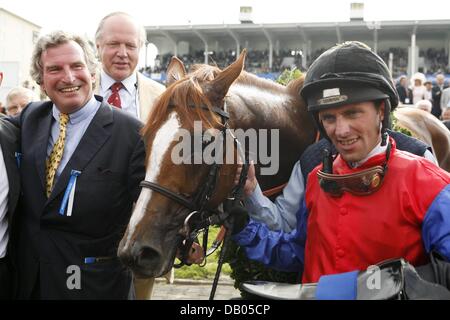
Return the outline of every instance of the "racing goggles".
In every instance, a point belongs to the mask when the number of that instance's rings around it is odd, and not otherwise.
[[[354,195],[360,196],[369,195],[377,191],[381,187],[386,167],[376,166],[356,173],[346,174],[336,174],[326,173],[320,170],[317,173],[320,185],[325,191],[336,197],[342,196],[343,192],[348,192]]]

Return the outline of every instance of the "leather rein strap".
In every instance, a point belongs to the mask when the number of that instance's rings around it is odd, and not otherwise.
[[[159,193],[185,207],[189,209],[194,211],[195,209],[193,203],[185,197],[168,189],[161,186],[155,183],[148,181],[145,180],[140,183],[140,187],[142,187],[147,188]]]
[[[184,196],[158,184],[145,180],[140,183],[141,187],[150,189],[172,200],[191,211],[185,220],[181,233],[181,254],[180,263],[173,266],[178,268],[184,265],[189,265],[187,261],[193,243],[196,239],[199,232],[204,231],[203,245],[204,255],[206,257],[213,253],[220,245],[221,239],[216,239],[211,250],[206,251],[208,228],[211,225],[223,223],[226,220],[231,218],[225,209],[223,213],[206,208],[217,186],[220,164],[214,163],[210,165],[209,173],[203,186],[195,195],[192,200]],[[235,145],[243,162],[243,165],[238,184],[232,190],[226,201],[229,205],[223,207],[232,207],[240,202],[242,198],[243,190],[247,178],[248,168],[248,161],[237,138],[228,129],[229,114],[226,110],[226,101],[223,109],[216,107],[198,106],[203,109],[213,112],[221,117],[223,128],[221,131],[221,143],[225,143],[227,133],[231,135]],[[214,296],[223,262],[228,240],[230,239],[231,230],[226,230],[218,233],[221,237],[225,238],[220,255],[217,269],[210,296],[211,301]],[[197,108],[197,106],[189,105],[192,108]]]

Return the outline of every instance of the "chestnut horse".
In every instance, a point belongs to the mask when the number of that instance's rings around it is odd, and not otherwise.
[[[206,65],[199,65],[187,75],[181,60],[174,57],[168,67],[168,88],[160,97],[143,131],[147,149],[146,170],[145,180],[151,184],[185,199],[192,199],[196,192],[203,187],[208,178],[210,165],[202,164],[175,163],[172,152],[179,142],[178,134],[182,131],[194,132],[194,122],[200,120],[204,129],[215,128],[221,131],[224,127],[223,113],[229,114],[228,127],[232,129],[279,129],[278,153],[283,156],[279,161],[279,172],[274,176],[257,175],[262,188],[268,188],[287,182],[294,164],[307,146],[314,142],[316,131],[305,104],[298,93],[303,84],[303,78],[292,81],[287,87],[255,76],[243,71],[245,56],[245,49],[235,62],[222,71],[217,67]],[[177,250],[181,243],[180,238],[186,218],[193,211],[159,190],[143,188],[137,201],[125,234],[119,246],[118,253],[122,261],[132,269],[134,273],[140,277],[157,277],[167,272],[173,265]],[[217,208],[228,196],[234,185],[234,179],[238,165],[234,162],[220,165],[214,190],[207,204],[208,208]],[[257,168],[259,163],[256,159]]]
[[[429,113],[425,111],[411,107],[401,107],[394,110],[394,115],[397,120],[397,125],[410,131],[414,137],[428,144],[433,149],[433,153],[437,159],[440,167],[449,172],[450,172],[450,132],[441,121]]]

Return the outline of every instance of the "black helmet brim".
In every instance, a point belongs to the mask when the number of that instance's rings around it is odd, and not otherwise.
[[[338,84],[332,78],[328,81],[322,81],[319,89],[317,85],[313,87],[310,94],[306,94],[308,109],[311,113],[325,109],[339,107],[339,106],[370,101],[382,100],[390,98],[385,92],[373,86],[373,84],[365,83],[358,81],[345,80],[345,81],[340,80]]]

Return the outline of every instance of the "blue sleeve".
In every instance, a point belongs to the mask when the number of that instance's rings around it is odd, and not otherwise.
[[[448,260],[450,262],[450,183],[439,193],[430,206],[425,216],[422,228],[422,236],[425,248],[427,252],[436,251]]]
[[[252,195],[245,200],[245,205],[249,212],[250,217],[254,220],[261,222],[267,225],[270,230],[282,230],[286,232],[289,232],[295,229],[297,221],[296,214],[299,209],[300,201],[304,195],[305,188],[299,160],[295,165],[288,183],[284,189],[282,194],[276,198],[275,202],[264,196],[258,184]]]
[[[262,263],[267,266],[277,270],[283,271],[302,272],[304,261],[304,252],[306,239],[307,213],[305,202],[303,199],[297,214],[297,228],[288,233],[288,232],[270,230],[265,224],[251,219],[249,224],[239,233],[233,237],[237,244],[244,248],[248,258]]]

